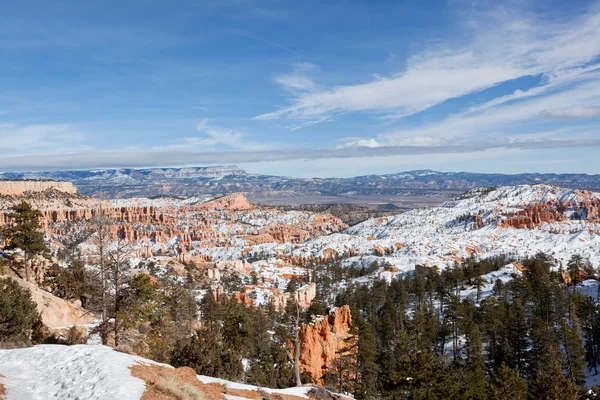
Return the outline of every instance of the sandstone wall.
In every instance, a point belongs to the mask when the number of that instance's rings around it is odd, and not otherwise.
[[[0,195],[20,195],[26,192],[41,192],[48,189],[54,189],[63,192],[74,194],[77,192],[76,188],[71,182],[59,181],[25,181],[27,180],[4,181],[0,180]]]
[[[339,357],[339,351],[348,346],[348,344],[345,340],[350,336],[350,328],[352,321],[351,314],[349,305],[333,309],[327,316],[315,317],[313,321],[309,324],[303,324],[300,331],[300,373],[310,375],[313,381],[318,384],[323,384],[322,376],[329,370],[333,368],[335,362]]]
[[[560,203],[555,201],[529,206],[515,213],[508,215],[497,224],[501,227],[510,227],[520,229],[532,229],[543,223],[549,223],[565,221],[570,218],[584,220],[592,222],[600,220],[600,199],[587,199],[578,203]],[[483,224],[479,221],[476,220],[479,226]]]
[[[90,324],[95,320],[95,316],[88,311],[73,303],[66,301],[51,294],[30,283],[18,278],[13,277],[22,287],[29,290],[32,296],[32,300],[36,303],[38,311],[45,326],[53,330],[59,328],[77,325]]]

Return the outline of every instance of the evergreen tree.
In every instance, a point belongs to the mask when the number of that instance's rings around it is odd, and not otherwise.
[[[528,332],[529,329],[526,320],[525,309],[520,299],[516,299],[509,307],[508,312],[508,317],[506,322],[507,326],[507,332],[508,352],[506,361],[511,368],[514,369],[523,377],[526,373],[526,368],[528,364],[528,347],[529,349]]]
[[[8,242],[4,249],[9,250],[21,249],[24,254],[24,262],[26,281],[30,282],[30,273],[28,259],[36,255],[45,255],[50,252],[44,241],[44,233],[41,226],[40,221],[42,214],[39,210],[34,209],[28,202],[23,201],[12,207],[11,212],[7,215],[7,219],[12,222],[2,229],[2,234]]]
[[[549,328],[545,326],[541,319],[535,322],[532,332],[534,336],[534,348],[532,352],[535,356],[533,363],[533,375],[530,383],[532,395],[537,399],[544,400],[576,400],[576,390],[572,382],[563,375],[561,365],[559,361],[559,352],[554,342],[555,340],[553,334]]]
[[[510,368],[506,364],[502,364],[499,369],[490,386],[490,399],[495,400],[526,400],[528,397],[526,382],[519,376],[518,372]]]
[[[210,323],[196,332],[191,338],[184,338],[178,342],[173,352],[171,360],[171,364],[176,367],[188,366],[194,369],[197,374],[231,380],[240,380],[243,372],[242,357],[239,352],[239,348],[234,348],[225,344],[221,328],[219,323]]]
[[[578,386],[583,385],[585,381],[585,350],[581,335],[578,319],[575,319],[569,323],[563,318],[560,329],[560,333],[562,340],[562,347],[563,351],[562,364],[566,372],[567,376],[573,385]]]
[[[578,254],[574,254],[569,260],[567,264],[567,271],[571,280],[571,284],[575,287],[576,283],[582,281],[583,277],[585,262],[582,256]]]
[[[156,282],[148,275],[144,273],[138,273],[129,280],[127,287],[122,290],[121,295],[120,307],[118,311],[119,330],[136,327],[141,323],[147,322],[152,325],[165,318],[166,314],[165,303],[165,299],[161,291],[160,285]]]
[[[598,366],[600,363],[600,306],[591,297],[587,297],[582,300],[577,308],[582,325],[582,329],[585,339],[586,359],[590,368],[594,370],[594,375],[598,375]]]
[[[483,399],[487,398],[485,389],[486,385],[485,366],[482,350],[481,334],[479,329],[475,323],[468,329],[467,340],[467,358],[465,367],[465,392],[466,398],[473,399]]]
[[[367,322],[359,315],[355,320],[358,330],[357,353],[357,369],[358,373],[356,378],[357,384],[355,395],[357,399],[371,399],[375,397],[376,393],[376,384],[379,368],[376,362],[378,356],[377,345],[371,325]]]
[[[35,323],[39,320],[39,316],[36,304],[32,301],[30,292],[26,289],[21,287],[16,281],[10,278],[0,279],[0,342],[5,341],[28,340],[31,331]]]

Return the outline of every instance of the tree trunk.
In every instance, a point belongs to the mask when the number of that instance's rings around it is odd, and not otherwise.
[[[30,282],[30,273],[29,266],[27,260],[27,254],[28,253],[24,252],[24,261],[26,280],[28,282]]]
[[[295,323],[294,346],[294,371],[296,386],[300,386],[302,385],[299,367],[300,346],[299,335],[300,331],[299,322],[300,315],[299,314],[299,306],[296,302],[296,319]]]
[[[108,231],[107,221],[105,218],[102,210],[100,210],[95,222],[96,224],[97,242],[100,264],[101,291],[102,311],[102,328],[101,337],[103,346],[108,344],[108,331],[107,327],[108,319],[108,298],[107,293],[106,260],[105,247]]]
[[[119,305],[120,283],[120,254],[117,254],[117,260],[114,267],[115,290],[114,311],[114,334],[115,348],[119,345],[118,331],[118,317]]]
[[[102,315],[102,324],[103,328],[102,333],[102,344],[107,346],[108,340],[106,328],[106,324],[108,319],[108,309],[106,291],[106,276],[104,254],[104,247],[102,244],[100,247],[100,271],[101,277]]]

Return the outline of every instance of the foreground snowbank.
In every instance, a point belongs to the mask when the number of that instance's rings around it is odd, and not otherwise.
[[[109,347],[93,345],[64,346],[60,345],[41,345],[28,348],[9,350],[0,350],[0,383],[7,389],[3,400],[40,400],[51,399],[106,400],[140,400],[142,397],[152,399],[159,384],[156,377],[171,385],[171,392],[162,390],[159,398],[181,398],[173,395],[173,391],[193,390],[197,398],[218,400],[239,399],[273,398],[289,400],[299,400],[313,398],[312,387],[301,387],[285,389],[270,389],[237,383],[204,376],[198,376],[189,368],[175,369],[169,365],[161,364],[139,357],[118,352]],[[341,398],[321,390],[320,398]],[[132,376],[132,368],[138,372]]]
[[[142,380],[132,377],[129,368],[135,362],[148,360],[115,351],[108,347],[80,345],[72,346],[50,345],[41,345],[29,348],[10,350],[0,350],[0,373],[6,377],[1,380],[6,389],[5,400],[43,400],[51,398],[62,399],[99,399],[139,400],[144,392],[146,386]]]

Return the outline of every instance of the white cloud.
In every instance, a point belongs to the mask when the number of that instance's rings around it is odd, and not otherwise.
[[[304,91],[310,91],[315,89],[316,87],[315,83],[310,79],[306,77],[298,75],[280,75],[275,78],[275,82],[288,89]]]
[[[275,83],[276,83],[285,89],[293,93],[298,93],[316,91],[317,86],[309,75],[313,72],[318,69],[317,65],[306,62],[298,63],[293,65],[293,69],[292,73],[279,75],[274,78]]]
[[[460,45],[449,43],[422,52],[410,58],[404,70],[389,77],[377,77],[369,82],[317,89],[307,82],[289,77],[275,80],[278,84],[303,90],[294,92],[291,105],[255,117],[260,120],[287,118],[303,120],[316,120],[346,112],[375,112],[398,118],[420,112],[444,101],[492,87],[503,82],[527,76],[543,75],[545,84],[550,86],[527,93],[519,92],[497,102],[497,104],[523,97],[538,95],[555,84],[572,82],[583,78],[598,67],[586,65],[600,55],[600,12],[595,9],[566,23],[540,20],[523,16],[517,11],[509,11],[497,8],[491,11],[474,15],[466,24],[470,30],[470,42]]]
[[[184,139],[186,145],[189,145],[199,147],[213,147],[219,145],[223,145],[234,148],[241,148],[245,146],[247,137],[246,133],[239,132],[229,129],[210,125],[208,120],[204,119],[197,124],[196,129],[198,132],[203,134],[203,136],[195,137],[188,137]]]
[[[600,116],[600,107],[594,107],[574,106],[576,107],[558,109],[548,110],[543,110],[540,114],[541,116],[545,116],[561,118],[592,118]]]
[[[557,131],[555,126],[551,132],[544,127],[537,127],[534,123],[538,122],[539,116],[551,110],[565,110],[570,109],[572,104],[590,104],[585,113],[600,107],[600,80],[590,80],[564,90],[543,96],[534,96],[515,103],[505,103],[491,107],[484,107],[479,110],[452,115],[441,121],[408,129],[396,130],[379,136],[377,140],[387,145],[403,145],[409,143],[417,138],[436,138],[443,140],[441,144],[471,142],[479,140],[489,141],[506,140],[513,140],[524,137],[540,139],[585,137],[589,130],[578,127],[570,127]],[[597,128],[592,126],[591,130],[597,132]]]
[[[130,167],[155,167],[233,163],[248,163],[299,160],[345,159],[339,165],[345,165],[358,158],[381,160],[390,157],[415,157],[429,155],[434,159],[446,158],[451,159],[459,155],[480,153],[482,157],[499,152],[526,150],[541,150],[573,148],[585,148],[600,147],[600,139],[590,139],[554,140],[527,140],[466,142],[446,145],[426,146],[395,146],[331,148],[307,148],[283,149],[276,151],[269,149],[217,151],[204,150],[196,148],[175,148],[171,147],[150,149],[131,148],[116,150],[94,150],[70,152],[55,152],[15,155],[0,154],[0,171],[25,171]]]
[[[72,147],[80,143],[86,137],[85,133],[68,124],[35,124],[23,125],[12,123],[0,123],[0,147],[16,152],[23,153],[32,153],[38,151],[61,150],[68,146]]]
[[[374,148],[384,146],[375,139],[371,138],[372,139],[354,138],[347,138],[350,140],[347,140],[341,145],[336,146],[337,149],[340,149],[354,147],[365,147]]]

